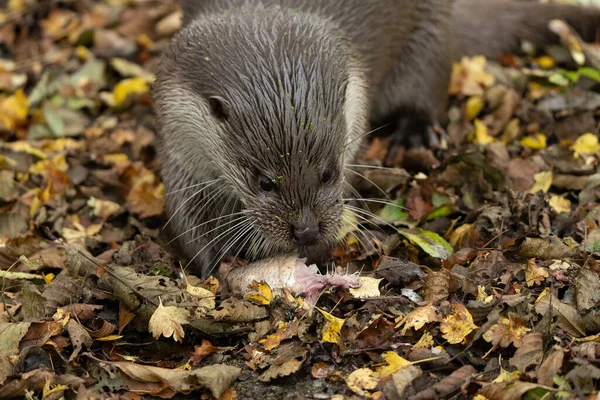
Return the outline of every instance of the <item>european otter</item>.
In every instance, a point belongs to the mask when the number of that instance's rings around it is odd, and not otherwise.
[[[571,7],[518,3],[453,3],[445,0],[181,0],[185,24],[163,56],[154,92],[160,132],[159,152],[164,164],[163,175],[168,194],[167,207],[171,229],[184,255],[206,277],[223,254],[243,251],[252,259],[303,247],[333,245],[344,222],[344,194],[349,189],[344,175],[363,138],[372,127],[389,126],[398,141],[413,146],[435,142],[434,128],[445,109],[452,60],[463,54],[481,53],[490,56],[514,49],[518,36],[540,43],[554,39],[545,33],[548,20],[557,17],[566,18],[589,37],[600,24],[600,12]]]

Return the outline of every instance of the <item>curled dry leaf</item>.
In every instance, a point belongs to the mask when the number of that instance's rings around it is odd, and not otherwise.
[[[361,284],[359,288],[350,288],[349,291],[352,296],[356,298],[368,298],[379,297],[381,294],[379,288],[379,284],[382,279],[378,279],[370,277],[358,277],[357,279]]]
[[[521,316],[515,313],[509,312],[509,318],[502,318],[488,329],[483,335],[483,338],[494,346],[508,347],[512,343],[516,348],[520,347],[522,338],[530,329],[526,327],[524,322]]]
[[[485,386],[478,393],[489,400],[507,400],[520,399],[527,392],[541,386],[538,384],[528,382],[516,381],[517,382],[505,383],[492,383]]]
[[[527,372],[528,367],[533,364],[539,364],[543,358],[544,351],[543,346],[543,335],[539,332],[533,332],[526,335],[522,338],[522,342],[515,354],[509,361],[511,365],[516,367],[520,371],[524,373]]]
[[[469,382],[474,374],[477,372],[473,366],[466,365],[456,370],[446,377],[429,388],[425,389],[412,398],[418,400],[435,399],[446,398],[452,394],[462,386],[465,382]]]
[[[425,324],[438,321],[438,319],[436,307],[430,304],[426,306],[416,308],[407,315],[400,323],[397,327],[397,329],[400,325],[404,325],[400,335],[405,335],[408,330],[409,329],[413,328],[417,331],[421,329]]]
[[[182,308],[171,306],[163,306],[162,300],[150,319],[148,326],[149,331],[156,340],[161,336],[168,338],[172,336],[175,341],[181,342],[185,334],[182,325],[189,324],[190,312],[187,310]]]
[[[526,284],[529,288],[535,285],[540,285],[543,280],[549,276],[545,269],[537,266],[534,258],[528,260],[526,268]]]
[[[340,344],[340,335],[341,329],[345,322],[345,319],[338,318],[330,314],[323,310],[317,308],[321,313],[327,321],[324,328],[322,335],[322,340],[325,342]]]
[[[454,303],[453,308],[454,312],[443,319],[440,325],[440,329],[443,333],[443,337],[451,344],[457,344],[463,342],[466,338],[473,330],[478,328],[473,322],[473,318],[465,306],[459,303]]]
[[[271,289],[266,282],[258,282],[254,281],[251,285],[251,293],[246,293],[245,298],[256,303],[260,305],[269,305],[273,298],[273,294]]]
[[[544,315],[550,315],[557,318],[557,325],[574,337],[585,337],[585,329],[582,317],[581,316],[574,307],[563,303],[555,296],[548,293],[540,297],[536,302],[535,311],[539,314]]]
[[[360,368],[351,373],[346,379],[346,383],[349,388],[355,393],[359,395],[364,396],[368,394],[372,390],[376,388],[379,382],[379,375],[374,371],[368,368]]]
[[[551,354],[547,356],[545,360],[539,365],[536,371],[537,379],[539,384],[551,387],[554,383],[554,377],[558,375],[562,368],[565,354],[564,350],[559,348],[554,350]]]

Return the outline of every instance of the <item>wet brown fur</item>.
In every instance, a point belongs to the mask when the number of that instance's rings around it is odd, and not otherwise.
[[[362,137],[369,129],[391,121],[395,129],[424,130],[436,123],[446,107],[451,61],[463,55],[482,54],[493,57],[516,48],[521,37],[542,45],[556,39],[545,28],[549,19],[564,16],[586,37],[593,36],[600,23],[599,11],[515,2],[452,2],[445,0],[182,0],[185,28],[173,39],[162,60],[155,91],[161,141],[159,148],[164,164],[163,175],[167,191],[167,213],[172,219],[168,225],[185,257],[192,260],[201,276],[208,274],[221,256],[220,248],[234,255],[245,248],[247,257],[261,257],[294,249],[290,227],[297,223],[320,222],[320,241],[326,246],[336,241],[342,217],[343,195],[347,192],[346,165],[352,161]],[[276,190],[267,193],[259,189],[261,175],[276,181]],[[326,169],[334,173],[331,181],[323,184],[322,177]]]

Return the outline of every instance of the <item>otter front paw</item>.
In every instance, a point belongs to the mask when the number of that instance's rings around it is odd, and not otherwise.
[[[383,163],[387,166],[393,166],[399,164],[399,149],[410,149],[425,148],[435,150],[441,148],[442,141],[445,140],[446,134],[443,128],[434,121],[429,119],[410,116],[398,118],[392,131],[386,138],[389,144],[387,153]]]

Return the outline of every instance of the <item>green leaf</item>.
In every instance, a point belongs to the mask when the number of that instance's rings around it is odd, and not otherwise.
[[[590,67],[583,67],[578,70],[579,74],[600,83],[600,70]]]
[[[378,211],[378,216],[384,221],[392,224],[396,224],[400,222],[407,221],[409,216],[408,211],[404,207],[404,199],[400,198],[394,202],[395,206],[391,205],[385,205],[382,209]]]
[[[431,256],[442,259],[447,259],[453,252],[453,248],[449,243],[436,233],[419,228],[414,228],[412,229],[398,229],[398,233],[405,237],[424,251]]]

